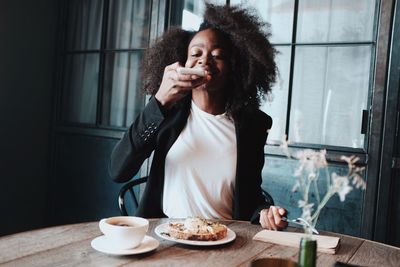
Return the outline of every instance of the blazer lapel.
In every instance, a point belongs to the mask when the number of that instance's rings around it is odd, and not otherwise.
[[[232,207],[232,215],[234,219],[236,218],[240,218],[240,203],[239,199],[241,187],[240,185],[240,181],[241,173],[243,170],[242,164],[240,164],[244,161],[242,160],[244,144],[242,143],[245,141],[244,134],[245,136],[243,121],[240,115],[238,115],[234,118],[235,124],[236,139],[237,147],[237,162],[236,169],[235,186],[235,190]]]

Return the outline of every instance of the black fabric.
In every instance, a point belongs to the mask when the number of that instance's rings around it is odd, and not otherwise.
[[[148,218],[154,218],[165,217],[162,206],[164,178],[165,157],[186,124],[190,109],[191,98],[189,95],[165,115],[160,109],[159,102],[152,98],[124,136],[115,147],[112,153],[109,168],[110,174],[113,180],[120,183],[129,181],[139,170],[142,164],[154,150],[154,154],[147,184],[140,201],[136,215]],[[237,142],[237,161],[236,178],[233,205],[233,219],[240,220],[249,220],[258,224],[260,209],[269,207],[271,203],[266,202],[261,189],[262,178],[261,174],[264,163],[264,147],[268,132],[272,125],[272,119],[260,110],[243,110],[234,117]]]

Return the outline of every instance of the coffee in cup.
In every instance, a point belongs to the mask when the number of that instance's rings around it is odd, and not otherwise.
[[[148,229],[149,225],[149,220],[140,217],[128,216],[119,216],[117,217],[113,217],[107,218],[100,220],[99,225],[100,230],[105,236],[109,242],[111,242],[114,247],[121,249],[127,249],[134,248],[140,245]]]

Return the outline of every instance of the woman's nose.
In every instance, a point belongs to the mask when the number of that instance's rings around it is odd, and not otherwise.
[[[202,57],[197,61],[197,64],[201,66],[205,66],[209,64],[211,60],[210,61],[211,57],[207,55]]]

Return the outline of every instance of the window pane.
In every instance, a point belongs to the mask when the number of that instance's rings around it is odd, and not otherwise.
[[[371,46],[354,46],[350,47],[300,47],[296,49],[296,56],[294,74],[292,101],[290,119],[289,140],[296,142],[305,143],[321,144],[359,148],[363,147],[364,135],[360,134],[361,128],[362,109],[366,110],[370,75]]]
[[[184,3],[184,8],[182,12],[182,28],[186,30],[188,30],[197,31],[199,27],[203,20],[203,14],[205,7],[204,1],[198,0],[185,0]]]
[[[151,0],[133,1],[135,0],[110,0],[110,9],[109,16],[107,48],[114,49],[121,49],[142,48],[147,47],[149,39],[151,10]]]
[[[142,51],[135,51],[137,52],[124,53],[115,53],[106,55],[104,88],[103,101],[103,105],[102,124],[107,125],[126,127],[130,125],[142,109],[144,104],[144,95],[140,89],[139,65],[142,58]]]
[[[293,16],[294,12],[294,0],[276,0],[272,1],[258,0],[253,0],[245,1],[235,0],[230,2],[233,4],[237,4],[244,3],[250,7],[256,8],[264,22],[268,22],[271,26],[272,35],[270,39],[271,43],[290,43],[292,39]]]
[[[328,42],[371,41],[372,37],[374,22],[375,4],[375,0],[304,0],[299,2],[299,10],[297,26],[297,42]]]
[[[96,109],[98,81],[99,58],[99,54],[78,54],[76,55],[68,55],[66,58],[66,64],[64,74],[64,82],[62,110],[62,117],[64,121],[71,122],[87,123],[94,124],[96,120]]]
[[[275,47],[279,53],[276,58],[276,60],[279,72],[279,76],[276,83],[272,89],[272,101],[265,101],[261,107],[261,109],[273,118],[273,124],[269,134],[267,142],[270,144],[277,143],[282,140],[285,133],[287,110],[288,88],[289,75],[290,67],[290,62],[291,46],[279,46]]]
[[[67,50],[82,50],[99,49],[100,47],[102,18],[103,10],[103,0],[71,0],[69,3],[69,9],[67,25]]]
[[[182,17],[182,22],[181,24],[182,28],[186,30],[197,31],[200,25],[203,21],[203,16],[205,8],[205,2],[202,0],[184,0],[183,4]],[[223,5],[227,2],[224,0],[214,0],[212,1],[207,1],[210,3],[217,5]],[[175,11],[180,13],[180,10]]]

